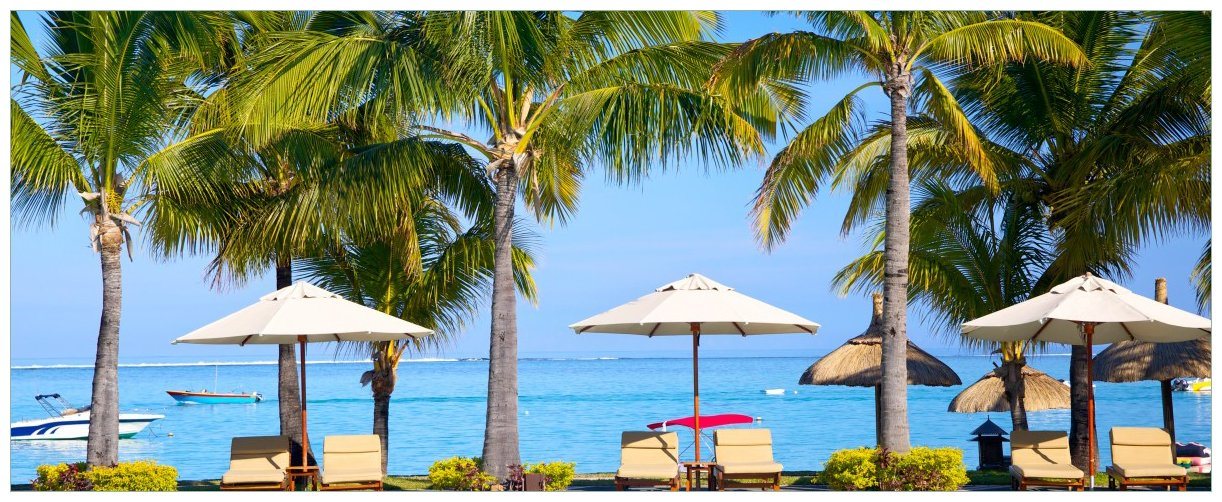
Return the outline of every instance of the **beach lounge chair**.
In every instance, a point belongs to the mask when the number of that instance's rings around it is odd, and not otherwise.
[[[1168,433],[1158,428],[1122,427],[1113,427],[1110,432],[1112,464],[1106,470],[1109,481],[1109,488],[1124,490],[1129,486],[1165,486],[1169,489],[1173,487],[1181,491],[1186,491],[1188,478],[1186,469],[1175,464],[1172,454],[1172,442]]]
[[[285,436],[262,436],[258,437],[234,437],[231,443],[231,457],[229,470],[222,476],[220,486],[221,490],[285,490],[288,486],[286,469],[290,464],[290,439]]]
[[[621,446],[621,464],[615,475],[615,489],[621,491],[633,486],[668,486],[672,492],[679,490],[678,453],[679,442],[677,432],[629,432],[622,433]]]
[[[1058,431],[1032,431],[1014,430],[1011,435],[1011,464],[1012,489],[1024,490],[1032,486],[1044,486],[1065,487],[1070,490],[1083,491],[1085,486],[1085,474],[1072,464],[1067,433]]]
[[[718,490],[737,487],[748,487],[769,488],[779,491],[782,465],[774,461],[771,434],[769,429],[723,429],[714,432],[714,451],[716,463],[712,468]],[[753,482],[739,481],[745,479],[758,481]]]
[[[382,490],[384,474],[381,465],[381,443],[378,435],[340,435],[326,436],[324,440],[323,459],[323,469],[321,475],[321,490],[358,490],[365,489]]]

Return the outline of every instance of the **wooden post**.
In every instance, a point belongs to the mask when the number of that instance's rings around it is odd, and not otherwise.
[[[695,444],[695,462],[701,462],[701,439],[700,416],[699,383],[698,355],[699,349],[700,323],[690,323],[692,335],[693,345],[693,381],[694,403],[694,422]]]
[[[1087,351],[1086,370],[1088,384],[1087,388],[1088,400],[1088,415],[1087,419],[1088,433],[1088,474],[1090,481],[1090,487],[1094,488],[1095,465],[1097,452],[1095,446],[1096,442],[1095,435],[1095,411],[1093,375],[1093,338],[1095,323],[1084,323],[1085,342]]]
[[[876,437],[876,446],[882,446],[881,435],[882,423],[881,419],[882,413],[881,400],[882,398],[881,385],[874,386],[875,400],[875,415]]]
[[[302,461],[301,465],[304,467],[308,466],[307,453],[309,449],[307,426],[306,362],[306,336],[298,336],[298,340],[300,347],[300,364],[301,368],[300,375],[300,390],[301,398],[300,402],[301,418],[301,441]]]
[[[1172,443],[1173,451],[1176,436],[1175,431],[1173,404],[1173,392],[1170,380],[1162,380],[1160,383],[1162,398],[1162,407],[1164,424],[1164,428],[1169,435]]]

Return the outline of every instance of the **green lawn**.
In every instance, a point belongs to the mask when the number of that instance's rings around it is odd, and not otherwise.
[[[428,490],[429,484],[426,475],[391,475],[385,480],[385,489],[389,491],[411,491]],[[1005,486],[1010,484],[1010,478],[1007,471],[968,471],[969,485],[980,486]],[[585,473],[575,475],[572,487],[597,487],[612,488],[614,483],[612,473]],[[782,486],[817,484],[818,471],[784,471],[782,478]],[[215,491],[219,489],[218,480],[202,480],[198,481],[179,481],[179,491]],[[1210,474],[1194,474],[1190,475],[1190,487],[1210,489]],[[1107,474],[1097,474],[1096,485],[1100,487],[1107,487]],[[31,489],[29,484],[11,486],[13,491],[27,491]]]

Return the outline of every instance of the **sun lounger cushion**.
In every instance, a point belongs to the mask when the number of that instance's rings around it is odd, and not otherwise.
[[[1115,465],[1112,467],[1115,472],[1126,478],[1157,477],[1178,477],[1186,475],[1186,469],[1177,465],[1167,464],[1129,464],[1127,465]]]
[[[1019,476],[1027,478],[1077,479],[1083,477],[1083,472],[1072,465],[1058,464],[1044,464],[1040,465],[1011,465],[1011,471]]]
[[[714,432],[714,447],[716,460],[722,471],[728,474],[773,473],[782,471],[782,465],[774,461],[770,429],[722,429]]]
[[[326,437],[324,441],[324,450],[322,480],[324,484],[380,481],[384,477],[381,468],[381,445],[379,435],[336,435]]]
[[[617,472],[616,477],[635,479],[672,479],[678,475],[678,435],[673,432],[630,432],[623,432],[621,440],[621,465]]]
[[[726,474],[746,474],[769,473],[781,472],[783,468],[782,464],[774,462],[735,462],[729,463],[719,464],[719,468]]]
[[[289,438],[284,436],[261,436],[259,437],[240,437],[232,439],[230,469],[222,476],[222,483],[227,484],[279,482],[284,479],[286,469],[290,464]]]
[[[1059,431],[1032,431],[1014,430],[1011,435],[1011,472],[1024,478],[1047,478],[1074,479],[1083,477],[1084,473],[1072,465],[1067,434]]]
[[[1171,449],[1172,444],[1169,434],[1159,428],[1113,427],[1110,432],[1112,447],[1112,463],[1115,471],[1125,477],[1176,477],[1185,475],[1186,469],[1174,464]]]

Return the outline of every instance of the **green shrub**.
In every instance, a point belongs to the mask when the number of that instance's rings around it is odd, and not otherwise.
[[[831,489],[841,491],[851,491],[871,489],[878,486],[876,456],[876,450],[869,448],[858,448],[834,451],[825,464],[824,469],[820,475],[822,482],[828,485]]]
[[[861,448],[835,451],[829,458],[821,475],[821,480],[834,490],[857,490],[878,489],[890,491],[954,491],[969,481],[963,461],[963,452],[955,448],[938,448],[918,447],[903,455],[877,449]]]
[[[947,447],[943,448],[918,447],[903,455],[897,455],[893,470],[898,486],[893,486],[894,490],[909,491],[953,491],[959,489],[969,481],[963,461],[963,453],[961,449]]]
[[[556,462],[534,464],[527,467],[525,472],[533,474],[543,474],[548,479],[545,487],[546,491],[563,491],[567,489],[572,482],[575,474],[575,463],[569,462],[556,461]]]
[[[482,463],[481,458],[453,457],[448,459],[438,461],[430,466],[428,477],[432,488],[440,490],[463,491],[488,491],[497,481],[496,477],[482,472]]]
[[[93,491],[135,491],[139,492],[170,491],[177,491],[177,469],[171,466],[157,464],[152,461],[136,461],[132,462],[120,463],[113,467],[97,467],[91,468],[85,472],[86,477],[93,483]]]
[[[92,484],[84,474],[87,467],[86,462],[67,464],[48,464],[40,465],[36,468],[37,478],[32,481],[32,488],[36,491],[88,491],[92,489]]]
[[[177,470],[171,466],[159,465],[151,461],[122,462],[113,467],[97,467],[89,468],[83,463],[72,464],[42,465],[37,468],[38,477],[33,482],[33,489],[41,491],[141,491],[177,491]]]

